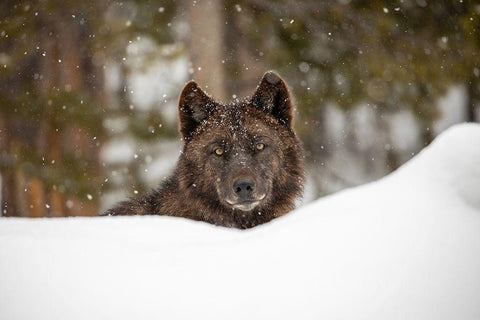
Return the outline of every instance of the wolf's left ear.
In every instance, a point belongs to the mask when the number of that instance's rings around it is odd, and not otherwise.
[[[215,102],[193,81],[189,81],[184,87],[179,99],[179,108],[180,132],[185,140],[189,140],[196,127],[211,114],[215,107]]]
[[[293,119],[293,108],[289,92],[286,84],[278,74],[270,70],[269,72],[265,73],[251,100],[254,105],[264,111],[272,115],[281,122],[291,127]]]

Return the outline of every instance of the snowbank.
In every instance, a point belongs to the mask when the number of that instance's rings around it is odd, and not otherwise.
[[[396,172],[377,182],[321,199],[271,223],[247,231],[231,230],[176,218],[160,217],[125,217],[46,219],[0,219],[0,319],[336,319],[480,319],[480,125],[468,124],[454,127],[443,134],[429,147]]]

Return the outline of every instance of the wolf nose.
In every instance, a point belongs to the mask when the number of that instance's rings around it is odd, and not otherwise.
[[[243,179],[239,179],[234,182],[233,188],[236,194],[241,198],[248,198],[252,194],[254,187],[254,183],[251,179],[247,178],[241,178]]]

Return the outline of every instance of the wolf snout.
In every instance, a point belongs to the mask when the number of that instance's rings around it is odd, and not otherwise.
[[[255,186],[254,182],[249,178],[242,178],[237,180],[236,180],[233,185],[233,189],[236,195],[241,199],[250,199],[254,190]]]

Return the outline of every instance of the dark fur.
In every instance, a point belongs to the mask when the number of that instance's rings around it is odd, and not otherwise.
[[[183,137],[184,146],[175,171],[158,189],[142,197],[122,202],[104,214],[108,215],[134,215],[151,214],[183,217],[229,227],[248,228],[267,222],[294,209],[294,200],[301,195],[304,177],[303,168],[303,153],[301,145],[292,128],[293,108],[286,84],[278,75],[272,72],[266,72],[253,96],[243,102],[226,105],[214,101],[201,90],[194,81],[187,83],[181,94],[179,102],[180,131]],[[240,179],[250,179],[254,184],[251,193],[242,198],[233,186]],[[220,156],[215,154],[215,148],[220,148],[225,152]],[[256,149],[260,143],[265,145],[264,149],[260,151]],[[248,208],[257,204],[252,210]]]

